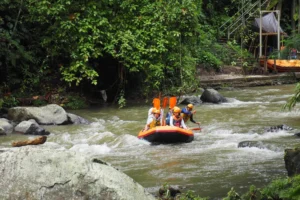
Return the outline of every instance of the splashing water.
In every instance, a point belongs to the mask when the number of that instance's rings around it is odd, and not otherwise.
[[[190,143],[162,145],[153,145],[146,141],[140,140],[136,137],[145,124],[149,107],[145,105],[135,105],[121,110],[113,107],[77,111],[73,112],[93,122],[89,125],[59,126],[45,126],[51,133],[45,145],[57,149],[63,148],[99,157],[103,161],[108,162],[131,177],[150,191],[157,191],[158,187],[166,183],[183,186],[187,189],[195,190],[202,197],[209,196],[215,198],[225,197],[230,188],[234,187],[236,191],[241,192],[247,191],[250,185],[263,186],[275,178],[283,177],[287,175],[284,164],[283,157],[285,148],[292,148],[300,141],[293,135],[300,128],[299,117],[299,106],[292,112],[282,111],[281,107],[293,92],[294,85],[250,88],[230,91],[219,91],[223,96],[229,98],[229,102],[221,104],[203,104],[195,106],[196,112],[194,117],[196,121],[201,121],[202,132],[195,132],[195,139]],[[0,147],[6,147],[10,145],[11,140],[28,138],[28,136],[9,136],[0,138]],[[280,125],[285,124],[295,129],[288,131],[266,132],[266,127]],[[257,146],[238,148],[239,142],[248,141],[256,142]],[[188,123],[188,127],[193,127],[193,123]]]

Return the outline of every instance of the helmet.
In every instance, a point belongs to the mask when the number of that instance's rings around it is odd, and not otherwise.
[[[182,110],[178,107],[174,107],[173,110],[174,113],[180,113],[181,111]]]
[[[193,109],[193,104],[188,104],[187,107]]]
[[[155,109],[154,107],[153,112],[153,114],[160,114],[160,110],[159,109]]]

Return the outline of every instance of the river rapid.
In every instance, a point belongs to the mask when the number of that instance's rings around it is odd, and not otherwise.
[[[149,104],[129,105],[122,109],[111,106],[97,107],[83,110],[67,111],[81,116],[91,121],[91,125],[43,126],[51,132],[44,146],[60,149],[67,149],[94,155],[107,162],[134,179],[152,193],[157,192],[159,187],[166,183],[182,187],[182,191],[193,190],[202,197],[210,197],[216,199],[226,196],[232,186],[240,194],[248,190],[251,185],[262,187],[277,178],[283,178],[287,176],[283,158],[285,149],[295,147],[300,141],[294,134],[300,131],[300,104],[292,112],[282,111],[282,107],[286,101],[294,92],[295,84],[274,86],[246,88],[230,90],[219,90],[223,96],[229,99],[229,103],[215,104],[203,104],[195,106],[196,113],[194,119],[201,122],[202,132],[195,131],[195,139],[191,143],[162,145],[151,145],[149,142],[137,139],[137,134],[145,126]],[[17,140],[34,138],[30,136],[24,136],[13,134],[10,136],[0,137],[0,147],[9,147],[12,141]],[[294,129],[289,131],[267,132],[267,127],[285,124]],[[255,141],[260,142],[260,147],[252,147],[238,148],[238,144],[243,141]],[[198,127],[189,122],[188,127]]]

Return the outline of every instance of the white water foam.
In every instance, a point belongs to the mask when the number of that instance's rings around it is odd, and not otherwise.
[[[111,152],[111,148],[108,147],[106,143],[105,143],[101,145],[97,145],[81,144],[77,144],[70,148],[70,151],[74,151],[84,153],[91,155],[107,154]]]

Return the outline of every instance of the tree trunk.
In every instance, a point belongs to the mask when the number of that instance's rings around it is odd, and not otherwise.
[[[44,144],[46,142],[47,138],[46,136],[42,136],[35,138],[31,140],[20,141],[14,142],[12,144],[13,147],[19,147],[29,145],[35,145]]]
[[[296,0],[292,0],[291,9],[291,22],[292,34],[294,35],[296,32],[295,19],[294,18],[296,6]]]
[[[298,34],[300,34],[300,0],[298,0]]]
[[[278,0],[278,3],[276,7],[276,10],[279,10],[281,13],[282,8],[282,4],[283,0]]]

